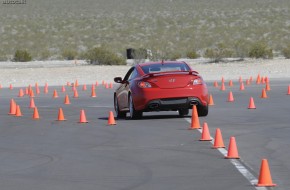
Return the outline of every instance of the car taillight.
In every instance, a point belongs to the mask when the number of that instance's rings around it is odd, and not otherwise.
[[[196,78],[198,79],[191,80],[190,85],[198,85],[203,84],[203,79],[201,78]]]
[[[152,87],[150,83],[148,82],[140,81],[139,83],[138,81],[138,86],[141,88],[151,88]]]

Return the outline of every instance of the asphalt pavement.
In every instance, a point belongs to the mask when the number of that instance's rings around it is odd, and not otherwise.
[[[39,95],[35,93],[34,100],[39,112],[40,119],[32,119],[33,109],[29,108],[30,100],[29,96],[18,97],[19,88],[10,89],[6,88],[0,89],[0,178],[1,190],[32,190],[36,189],[49,190],[134,190],[187,190],[191,189],[206,190],[210,189],[221,190],[237,190],[266,189],[255,187],[237,168],[230,159],[224,159],[224,155],[219,151],[212,148],[212,142],[205,142],[199,141],[201,135],[200,130],[189,130],[191,114],[185,118],[179,118],[177,112],[165,112],[145,113],[143,120],[116,120],[117,124],[112,126],[107,124],[109,111],[113,111],[113,95],[114,89],[107,89],[100,84],[96,89],[97,97],[92,99],[90,86],[83,92],[81,84],[78,88],[79,98],[73,98],[72,88],[66,85],[66,92],[61,92],[61,86],[49,86],[49,92],[44,94],[42,85]],[[273,181],[277,186],[272,189],[289,189],[290,163],[290,142],[289,138],[290,130],[290,95],[286,95],[289,82],[280,80],[270,81],[271,90],[267,92],[268,98],[260,99],[262,89],[266,84],[258,84],[245,85],[245,90],[241,92],[237,79],[232,87],[228,87],[226,82],[226,90],[222,91],[219,87],[213,87],[213,81],[208,81],[209,90],[213,97],[215,105],[211,106],[208,117],[200,117],[200,123],[207,122],[212,137],[217,127],[221,129],[226,151],[230,137],[235,136],[240,158],[237,162],[258,180],[261,162],[264,158],[268,160]],[[21,107],[22,117],[8,115],[11,97]],[[67,121],[57,121],[58,110],[61,106]],[[79,123],[80,112],[84,108],[88,123]],[[248,109],[249,97],[254,97],[256,109]],[[235,102],[227,102],[227,96],[231,89],[235,98]],[[71,105],[64,105],[64,96],[69,95]],[[58,91],[59,98],[53,98],[53,89]]]

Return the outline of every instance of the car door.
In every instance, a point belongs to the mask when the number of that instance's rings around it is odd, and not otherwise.
[[[118,89],[118,101],[120,110],[123,110],[128,108],[128,94],[130,90],[130,80],[129,82],[130,77],[135,69],[135,67],[131,67],[125,76],[122,82],[122,83]]]

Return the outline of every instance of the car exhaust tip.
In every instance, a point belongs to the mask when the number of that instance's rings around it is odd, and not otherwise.
[[[159,108],[159,104],[157,103],[153,103],[149,105],[149,109],[154,110],[158,109]]]
[[[190,101],[190,105],[193,106],[193,105],[197,105],[200,104],[196,101]]]

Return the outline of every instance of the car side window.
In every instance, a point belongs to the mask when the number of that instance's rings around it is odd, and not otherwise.
[[[137,72],[136,68],[135,68],[130,75],[128,80],[131,80],[137,77],[138,76],[138,72]]]
[[[132,66],[125,76],[123,80],[126,81],[128,81],[130,76],[131,76],[132,72],[136,69],[133,67]]]

